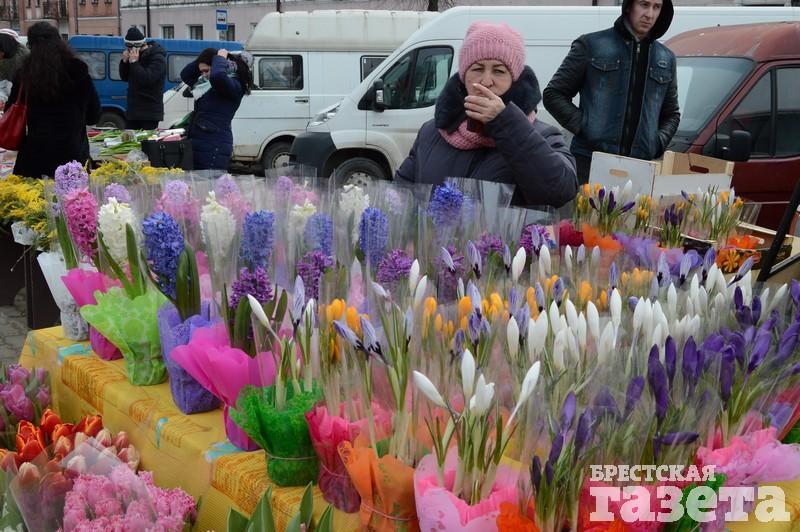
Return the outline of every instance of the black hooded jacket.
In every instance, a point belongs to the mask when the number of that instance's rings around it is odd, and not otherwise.
[[[464,177],[482,180],[514,184],[515,190],[512,203],[519,206],[544,205],[560,206],[573,199],[577,190],[575,163],[559,130],[537,119],[531,125],[527,116],[536,109],[541,100],[541,92],[534,72],[527,65],[520,77],[502,97],[507,107],[485,126],[482,133],[494,139],[495,147],[462,150],[452,146],[444,139],[439,130],[454,132],[467,117],[464,110],[464,99],[467,95],[466,88],[457,74],[451,77],[437,100],[434,119],[423,124],[408,157],[397,170],[395,179],[437,185],[441,184],[449,177]]]
[[[121,79],[128,82],[126,118],[130,120],[161,121],[164,115],[163,96],[167,71],[166,58],[166,53],[163,47],[154,41],[150,41],[147,48],[142,51],[138,61],[132,63],[125,61],[120,61],[119,71]]]
[[[680,117],[677,92],[676,64],[674,54],[656,40],[669,30],[674,13],[671,0],[664,0],[660,14],[647,36],[640,41],[633,35],[626,21],[634,0],[624,0],[621,14],[611,29],[581,36],[573,42],[571,50],[544,91],[544,106],[563,127],[575,134],[571,150],[576,155],[591,156],[592,151],[603,151],[647,159],[659,158],[677,129]],[[581,94],[580,107],[575,106],[572,101],[576,94]]]

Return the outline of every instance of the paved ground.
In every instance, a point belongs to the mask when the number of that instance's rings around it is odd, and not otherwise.
[[[0,306],[0,362],[5,363],[16,362],[18,359],[28,331],[26,321],[26,307],[25,292],[24,289],[16,296],[13,306]]]

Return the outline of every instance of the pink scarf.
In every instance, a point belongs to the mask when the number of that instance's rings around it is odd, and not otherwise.
[[[480,133],[469,131],[467,127],[468,120],[464,120],[452,134],[443,129],[439,129],[441,136],[453,147],[460,150],[473,150],[481,148],[495,147],[495,143],[493,139]],[[534,123],[536,116],[536,112],[532,111],[528,116],[530,124]]]

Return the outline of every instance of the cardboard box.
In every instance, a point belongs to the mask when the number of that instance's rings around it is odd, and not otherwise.
[[[666,151],[662,161],[648,161],[599,152],[593,152],[589,183],[598,183],[605,187],[624,186],[629,179],[635,194],[647,194],[655,198],[663,196],[678,196],[682,191],[693,192],[700,188],[715,187],[719,190],[730,190],[734,163],[718,159],[695,154],[679,153]]]
[[[759,240],[754,248],[725,247],[717,252],[717,264],[724,273],[735,273],[747,257],[753,256],[753,270],[760,270],[763,259],[768,252],[776,236],[776,231],[754,225],[740,223],[737,229],[738,235],[749,235]],[[789,257],[792,252],[795,237],[786,235],[779,249],[775,262],[777,264]]]

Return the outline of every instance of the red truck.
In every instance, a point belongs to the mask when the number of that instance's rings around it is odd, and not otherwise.
[[[796,183],[800,177],[800,22],[781,22],[705,28],[682,33],[665,42],[676,55],[681,121],[670,150],[697,153],[736,161],[732,183],[738,194],[752,201],[764,203],[758,221],[759,225],[776,228]]]

